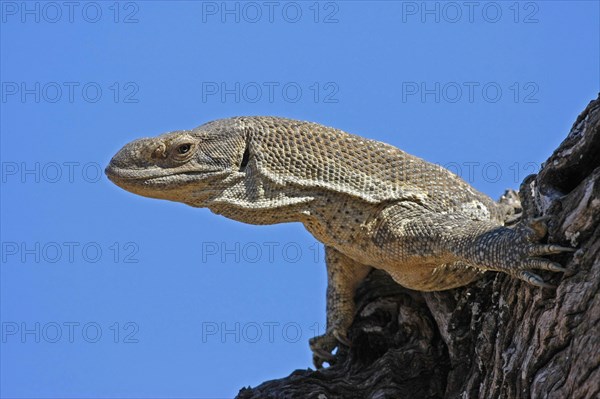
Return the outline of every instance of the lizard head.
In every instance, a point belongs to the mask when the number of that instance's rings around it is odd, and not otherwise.
[[[219,194],[226,186],[222,182],[226,179],[231,179],[232,175],[239,174],[240,165],[243,161],[246,145],[243,130],[230,125],[228,129],[207,124],[193,130],[177,131],[150,138],[142,138],[126,144],[111,160],[105,171],[108,178],[118,186],[130,192],[147,197],[176,201],[199,207],[206,206],[206,201]]]

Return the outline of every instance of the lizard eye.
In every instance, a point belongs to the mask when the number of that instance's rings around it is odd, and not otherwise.
[[[186,143],[181,145],[177,148],[177,152],[180,154],[184,154],[188,153],[191,148],[191,144]]]
[[[195,152],[196,146],[195,142],[190,138],[182,138],[174,142],[170,143],[169,150],[169,159],[176,163],[181,163],[186,162],[193,156]]]

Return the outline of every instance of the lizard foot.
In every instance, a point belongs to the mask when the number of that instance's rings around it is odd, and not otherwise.
[[[313,353],[313,363],[316,368],[319,369],[323,367],[323,363],[328,362],[331,366],[335,361],[335,356],[332,354],[333,350],[341,344],[346,346],[350,346],[350,340],[342,333],[337,330],[334,330],[322,335],[310,339],[309,342],[310,348]]]
[[[545,283],[541,277],[526,269],[531,269],[546,270],[554,272],[567,272],[568,270],[558,263],[548,260],[549,259],[535,257],[535,255],[549,255],[564,252],[574,252],[573,248],[557,246],[558,245],[543,245],[531,245],[528,250],[530,256],[521,262],[521,270],[517,270],[513,275],[518,278],[532,285],[544,288],[556,288],[556,286]]]
[[[500,267],[493,269],[507,273],[532,285],[544,288],[555,288],[555,286],[548,284],[539,276],[530,270],[545,270],[553,272],[565,272],[568,270],[560,264],[539,256],[551,255],[566,252],[574,252],[576,249],[553,244],[540,244],[539,240],[545,236],[547,232],[547,227],[546,223],[549,218],[547,216],[533,219],[515,227],[515,229],[507,231],[508,236],[505,236],[509,241],[502,240],[502,236],[498,242],[498,246],[505,248],[505,256],[498,260]],[[504,251],[493,251],[500,254]]]

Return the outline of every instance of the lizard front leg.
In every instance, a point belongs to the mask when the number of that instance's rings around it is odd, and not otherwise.
[[[358,285],[367,275],[372,268],[355,261],[331,247],[326,246],[325,250],[328,281],[326,303],[327,309],[327,324],[325,334],[312,338],[309,342],[313,355],[313,362],[316,368],[321,368],[324,362],[331,362],[334,357],[332,351],[341,344],[349,346],[349,341],[346,335],[347,331],[353,320],[355,311],[354,294]]]
[[[545,220],[541,218],[522,222],[514,228],[503,227],[498,221],[475,220],[460,212],[442,214],[430,211],[417,203],[406,202],[389,206],[381,212],[378,225],[373,228],[372,241],[389,257],[398,261],[401,271],[392,267],[387,270],[397,282],[409,288],[426,291],[444,290],[467,284],[476,277],[476,271],[496,271],[503,272],[539,287],[552,287],[531,271],[535,269],[562,272],[566,271],[561,265],[540,256],[575,250],[557,245],[538,243],[546,234]],[[448,265],[461,265],[465,267],[448,267]]]

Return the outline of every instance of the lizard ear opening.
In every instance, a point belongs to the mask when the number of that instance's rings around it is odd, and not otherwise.
[[[242,158],[242,159],[241,163],[239,167],[239,171],[241,172],[245,171],[247,165],[249,161],[250,154],[248,145],[247,144]]]

